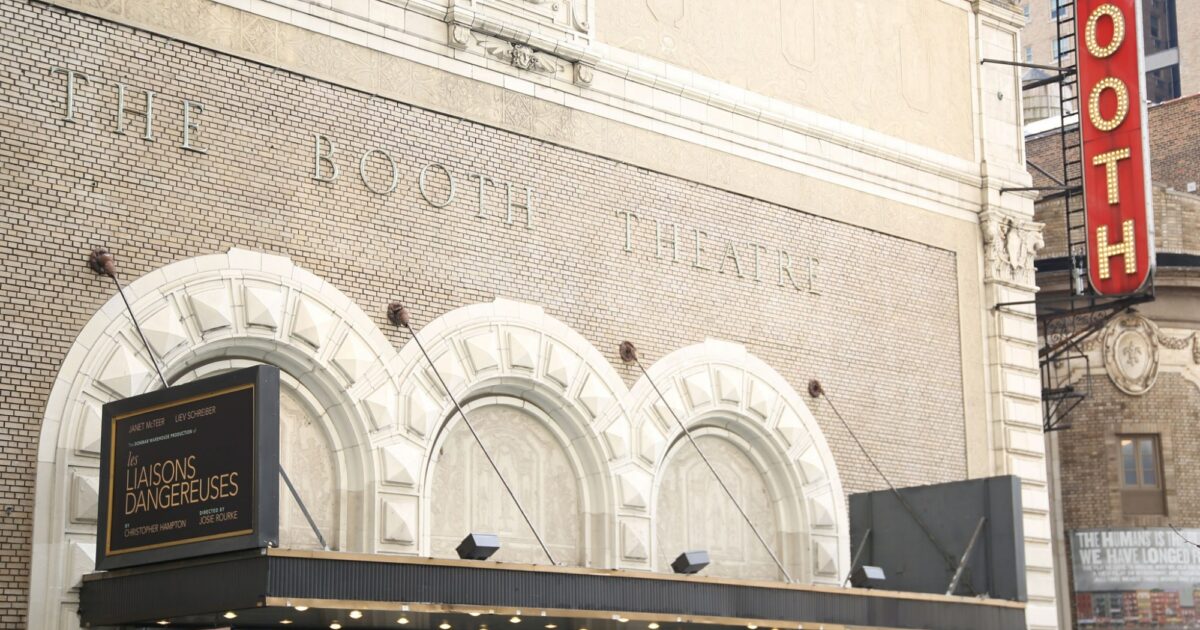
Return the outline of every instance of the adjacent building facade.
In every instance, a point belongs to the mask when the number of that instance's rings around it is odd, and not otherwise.
[[[1087,362],[1075,362],[1067,383],[1089,393],[1066,419],[1070,429],[1049,434],[1053,512],[1062,516],[1054,528],[1062,543],[1060,591],[1065,627],[1190,628],[1197,624],[1196,584],[1200,583],[1200,511],[1196,460],[1200,443],[1200,310],[1200,197],[1195,193],[1200,171],[1200,137],[1195,130],[1200,118],[1200,94],[1150,106],[1149,117],[1157,271],[1154,290],[1156,299],[1116,316],[1080,345]],[[1070,288],[1061,200],[1038,203],[1038,219],[1046,223],[1046,244],[1038,259],[1041,308],[1054,308]],[[1028,139],[1027,159],[1045,168],[1062,160],[1061,138],[1057,129]],[[1045,186],[1051,181],[1037,173],[1034,180]]]
[[[495,529],[505,542],[499,560],[540,564],[546,557],[498,486],[414,342],[386,321],[386,305],[403,300],[442,375],[510,476],[560,564],[659,572],[684,548],[711,549],[711,575],[779,580],[778,571],[683,442],[673,415],[691,427],[797,582],[840,586],[850,566],[846,495],[886,486],[826,401],[807,396],[808,381],[817,378],[891,483],[906,486],[1004,474],[1021,476],[1030,628],[1058,626],[1033,307],[993,308],[1034,297],[1033,257],[1042,240],[1030,197],[999,192],[1025,184],[1019,71],[979,62],[983,58],[1017,59],[1022,16],[1007,2],[968,0],[721,2],[541,0],[0,0],[4,225],[3,361],[0,628],[76,628],[80,578],[94,568],[101,408],[105,402],[171,384],[264,362],[283,371],[281,458],[332,549],[372,554],[447,557],[467,530]],[[296,505],[283,493],[280,545],[296,550],[319,546]],[[85,266],[95,247],[112,250],[146,345],[112,284]],[[667,402],[616,354],[623,340],[634,341]]]
[[[1200,42],[1190,35],[1200,30],[1200,5],[1186,0],[1142,0],[1143,14],[1142,18],[1146,76],[1146,99],[1152,103],[1160,103],[1185,95],[1200,93]],[[1056,66],[1065,55],[1070,60],[1075,46],[1070,37],[1059,39],[1058,15],[1071,10],[1069,0],[1025,0],[1020,4],[1026,22],[1022,32],[1020,62]],[[1051,84],[1025,93],[1025,119],[1027,123],[1058,117],[1060,108],[1058,84]],[[1036,80],[1053,74],[1039,69],[1027,69],[1024,74],[1025,80]]]

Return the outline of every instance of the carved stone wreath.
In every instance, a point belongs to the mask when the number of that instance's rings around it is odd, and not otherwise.
[[[1144,317],[1135,313],[1117,318],[1105,331],[1103,342],[1103,356],[1107,374],[1114,385],[1124,393],[1132,395],[1142,395],[1149,391],[1156,381],[1159,365],[1159,351],[1157,343],[1159,333],[1156,327]]]

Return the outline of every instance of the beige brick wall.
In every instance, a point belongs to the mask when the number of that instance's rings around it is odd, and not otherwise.
[[[615,363],[617,342],[632,337],[649,360],[712,336],[742,343],[782,373],[798,391],[818,376],[892,481],[901,486],[961,479],[966,473],[957,259],[952,253],[450,117],[400,104],[43,5],[0,1],[0,81],[6,110],[0,118],[0,185],[5,199],[3,255],[10,263],[0,308],[3,319],[0,377],[6,385],[0,413],[0,502],[14,511],[0,516],[0,628],[22,628],[27,595],[35,461],[44,401],[74,335],[114,290],[83,265],[90,247],[111,247],[127,280],[179,260],[236,246],[284,254],[349,295],[387,331],[383,305],[397,297],[410,303],[418,325],[456,307],[502,296],[536,303],[577,330]],[[633,235],[634,252],[623,252],[624,226],[616,211],[630,210],[709,231],[714,265],[724,236],[820,258],[820,295],[778,287],[767,273],[759,283],[690,267],[688,232],[684,234],[683,260],[675,264],[653,258],[653,223],[644,219]],[[491,195],[487,217],[476,217],[473,171],[537,189],[535,229],[502,222],[502,194]],[[812,406],[838,461],[847,493],[883,487],[826,406]],[[134,133],[142,118],[131,115],[128,135],[113,133],[117,79],[129,85],[131,101],[140,105],[139,88],[157,90],[154,143]],[[372,195],[357,177],[359,154],[374,147],[389,149],[399,165],[400,185],[391,195]],[[421,201],[416,182],[418,170],[432,161],[448,165],[459,179],[458,201],[438,211]],[[312,180],[312,130],[338,140],[342,178],[332,185]],[[209,149],[207,156],[180,150],[182,98],[204,102],[199,143]],[[62,122],[64,82],[53,66],[68,66],[90,74],[96,83],[80,87],[75,123]]]

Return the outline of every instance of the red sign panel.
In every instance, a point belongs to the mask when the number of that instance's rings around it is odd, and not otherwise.
[[[1076,44],[1086,219],[1089,279],[1096,294],[1117,295],[1133,293],[1145,285],[1154,270],[1153,223],[1143,61],[1140,0],[1076,0]]]

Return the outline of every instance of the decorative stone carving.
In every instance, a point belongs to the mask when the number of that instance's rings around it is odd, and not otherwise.
[[[217,289],[193,293],[189,293],[190,304],[201,332],[207,332],[231,326],[232,321],[229,296],[226,288],[223,286]]]
[[[93,471],[73,473],[70,517],[73,522],[95,523],[97,519],[98,507],[98,491],[99,481],[98,477]]]
[[[144,392],[151,380],[155,378],[152,368],[138,356],[124,345],[120,345],[106,365],[98,381],[114,393],[121,397],[127,397]]]
[[[91,455],[99,455],[101,446],[101,415],[99,409],[91,403],[84,403],[82,415],[79,420],[79,425],[76,440],[76,453]]]
[[[66,584],[73,589],[78,588],[81,584],[82,576],[93,571],[95,564],[95,544],[76,541],[71,543],[68,555]]]
[[[415,485],[415,476],[413,471],[415,463],[414,459],[420,455],[414,455],[411,449],[403,444],[391,444],[380,448],[383,470],[383,479],[385,483],[410,487]]]
[[[628,420],[622,416],[612,423],[603,433],[604,438],[609,447],[612,460],[618,460],[623,458],[629,453],[630,429]]]
[[[713,401],[711,380],[707,370],[686,376],[683,380],[684,388],[693,409],[700,407]]]
[[[282,296],[278,290],[264,287],[253,287],[247,286],[244,290],[246,319],[248,325],[274,329],[278,328],[280,319],[279,313],[282,309]]]
[[[188,341],[188,336],[178,314],[173,306],[169,305],[141,322],[143,332],[147,340],[159,357],[163,357],[180,345]]]
[[[334,318],[327,310],[308,299],[303,297],[298,300],[295,319],[293,324],[292,335],[310,344],[315,348],[320,348],[331,329]]]
[[[646,545],[642,537],[628,522],[624,522],[621,527],[621,540],[622,556],[627,559],[636,560],[646,560],[648,556]]]
[[[334,364],[343,371],[352,383],[360,380],[374,363],[376,359],[371,351],[356,333],[351,332],[345,336],[333,358]]]
[[[373,393],[364,399],[364,404],[367,410],[374,429],[379,430],[392,425],[396,414],[396,401],[397,395],[394,385],[390,381],[386,382]]]
[[[1116,318],[1106,329],[1103,339],[1103,354],[1106,370],[1110,379],[1117,388],[1130,395],[1140,395],[1149,391],[1157,378],[1159,359],[1157,342],[1159,331],[1149,320],[1135,313],[1131,313]]]
[[[585,383],[579,392],[578,399],[594,418],[601,417],[613,400],[612,395],[599,377],[593,374],[589,374]]]
[[[459,49],[466,49],[470,42],[470,38],[471,30],[464,26],[457,24],[450,24],[449,42],[452,47]]]
[[[384,499],[383,539],[388,542],[409,545],[413,544],[414,540],[413,526],[410,521],[415,518],[414,509],[399,497]]]
[[[1034,257],[1044,244],[1042,233],[1045,224],[1021,220],[996,212],[986,212],[981,215],[981,227],[985,250],[985,280],[1011,282],[1028,286],[1034,286]]]
[[[574,79],[576,84],[584,86],[590,86],[594,79],[594,69],[586,64],[576,63],[575,66],[575,74]]]
[[[589,31],[591,25],[588,15],[588,8],[585,0],[570,0],[572,23],[577,31],[585,33]]]
[[[661,430],[656,423],[647,417],[641,424],[639,439],[639,455],[646,463],[651,464],[657,461],[661,450],[664,444],[665,438]]]
[[[786,441],[788,445],[794,445],[805,435],[805,430],[801,421],[797,415],[792,409],[785,407],[776,427],[776,429],[783,437]]]
[[[548,346],[548,355],[546,363],[546,376],[565,388],[569,385],[579,361],[578,357],[562,346],[553,343]]]
[[[1165,348],[1175,350],[1182,350],[1187,348],[1190,342],[1192,350],[1192,361],[1196,364],[1200,364],[1200,333],[1194,332],[1187,336],[1183,337],[1172,337],[1164,333],[1160,330],[1157,330],[1156,341]]]
[[[509,64],[519,69],[550,76],[557,75],[565,69],[558,58],[535,49],[525,44],[510,42],[480,33],[472,33],[479,47],[486,55]]]
[[[818,575],[833,576],[837,574],[837,553],[836,541],[823,538],[814,538],[812,547],[813,549],[813,571]]]

